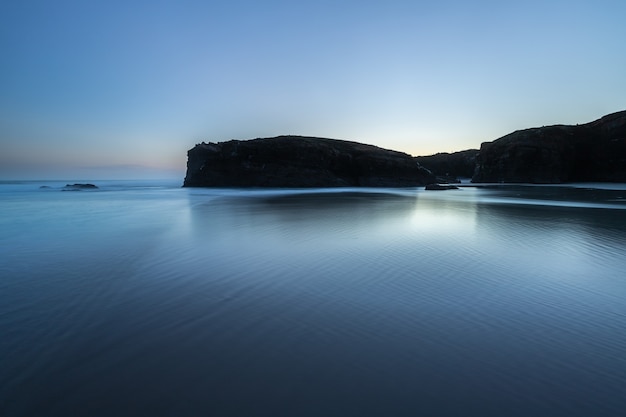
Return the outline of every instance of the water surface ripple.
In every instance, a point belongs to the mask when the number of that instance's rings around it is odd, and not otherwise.
[[[0,182],[0,416],[137,416],[206,415],[217,416],[622,416],[626,406],[626,278],[626,190],[621,186],[580,185],[565,187],[496,185],[438,192],[410,189],[241,190],[229,189],[184,189],[160,183],[105,182],[97,191],[67,193],[38,189],[39,183]]]

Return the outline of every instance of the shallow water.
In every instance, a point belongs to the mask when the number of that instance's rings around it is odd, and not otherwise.
[[[206,415],[221,416],[622,416],[626,406],[626,187],[613,185],[468,187],[442,192],[406,189],[247,190],[181,189],[177,183],[100,182],[98,191],[60,192],[61,183],[50,183],[51,189],[37,189],[43,182],[0,183],[0,416],[137,416]]]

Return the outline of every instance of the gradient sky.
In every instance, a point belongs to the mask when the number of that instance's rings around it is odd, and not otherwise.
[[[89,178],[185,175],[186,151],[198,142],[298,134],[353,140],[418,155],[473,148],[518,129],[558,123],[571,124],[588,122],[626,107],[626,4],[625,0],[429,1],[324,1],[186,1],[3,0],[0,6],[0,178],[26,174]]]

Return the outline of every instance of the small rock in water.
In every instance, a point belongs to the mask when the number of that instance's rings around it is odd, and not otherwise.
[[[448,190],[456,189],[460,188],[456,186],[451,184],[442,184],[432,183],[434,184],[429,184],[425,186],[425,190]]]
[[[76,183],[74,184],[68,184],[61,189],[64,191],[72,191],[89,190],[98,189],[97,185],[86,183]]]

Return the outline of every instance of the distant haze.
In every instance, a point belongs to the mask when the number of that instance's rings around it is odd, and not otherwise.
[[[554,0],[517,2],[444,0],[436,2],[416,1],[181,1],[177,2],[125,1],[89,2],[85,1],[5,1],[0,8],[0,178],[22,175],[93,178],[184,176],[186,153],[195,143],[294,134],[353,140],[418,155],[472,148],[518,129],[553,124],[583,124],[626,107],[625,1],[619,0]]]

